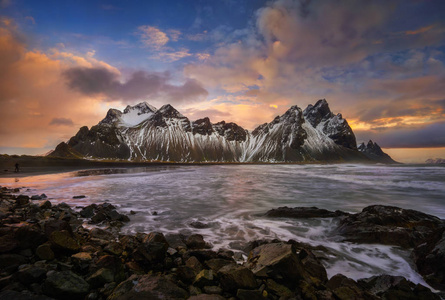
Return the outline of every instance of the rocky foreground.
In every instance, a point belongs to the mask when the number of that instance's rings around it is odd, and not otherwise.
[[[119,228],[129,220],[127,216],[120,214],[112,204],[90,205],[77,212],[64,203],[53,205],[43,195],[30,197],[16,194],[21,191],[2,188],[0,201],[0,299],[230,299],[441,299],[426,286],[413,283],[400,276],[382,275],[356,281],[339,274],[328,279],[325,268],[315,254],[312,246],[294,241],[255,241],[249,244],[248,260],[242,264],[237,264],[233,251],[222,249],[214,252],[198,233],[187,237],[182,235],[164,236],[161,232],[139,233],[133,236],[119,234]],[[419,271],[433,287],[443,290],[445,283],[445,255],[444,221],[416,211],[384,206],[371,206],[354,215],[311,208],[280,208],[267,213],[268,217],[294,217],[298,218],[327,217],[339,217],[341,221],[337,231],[347,240],[358,242],[372,242],[396,245],[409,248],[414,247],[413,254]],[[84,227],[85,222],[106,227],[89,229]]]

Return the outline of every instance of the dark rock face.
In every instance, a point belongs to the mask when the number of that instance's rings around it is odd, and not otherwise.
[[[334,212],[324,209],[320,209],[316,207],[299,207],[291,208],[284,206],[286,207],[280,207],[276,209],[269,210],[264,216],[270,217],[297,218],[321,218],[336,217],[349,215],[346,213],[338,210]]]
[[[212,134],[214,130],[213,131],[212,125],[210,122],[209,118],[205,117],[207,118],[200,119],[193,122],[192,126],[193,130],[193,134],[197,134],[196,133],[203,135],[208,135]]]
[[[392,159],[388,154],[384,153],[378,144],[373,142],[370,140],[367,144],[363,143],[358,146],[358,150],[368,157],[368,158],[372,160],[380,163],[391,164],[398,163]]]
[[[214,128],[219,134],[219,135],[224,137],[229,141],[233,141],[244,142],[247,138],[247,131],[240,126],[234,123],[230,122],[231,123],[227,123],[224,121],[222,121],[215,124],[214,123]]]
[[[325,99],[322,99],[317,101],[317,102],[314,106],[310,105],[305,109],[303,113],[306,120],[316,129],[321,123],[323,133],[330,137],[335,143],[346,148],[357,150],[357,145],[355,136],[352,130],[346,120],[342,118],[341,114],[334,115],[330,110],[328,103]]]
[[[413,210],[403,209],[396,207],[379,205],[375,205],[364,208],[361,213],[350,215],[341,221],[337,231],[349,241],[360,243],[377,243],[391,245],[395,245],[406,248],[414,247],[433,236],[439,230],[443,230],[445,225],[443,221],[436,217]]]
[[[72,158],[81,158],[84,156],[83,155],[75,150],[70,146],[64,142],[63,142],[56,146],[55,150],[51,152],[48,156],[53,157]]]
[[[424,277],[429,284],[435,288],[445,290],[445,229],[437,230],[436,234],[425,242],[416,247],[413,252],[413,256],[419,273],[424,276]]]
[[[89,289],[89,284],[81,277],[74,273],[70,271],[63,271],[61,272],[53,272],[48,275],[43,287],[45,293],[51,296],[59,298],[63,297],[67,299],[78,299],[84,296],[88,293]]]
[[[158,276],[143,275],[141,276],[133,276],[119,285],[115,289],[108,299],[109,300],[139,299],[184,299],[188,297],[188,293],[183,289],[179,287],[173,282],[166,278]]]

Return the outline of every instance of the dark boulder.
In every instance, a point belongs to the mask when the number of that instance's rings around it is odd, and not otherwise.
[[[438,218],[418,211],[390,206],[374,205],[363,209],[361,213],[351,215],[342,220],[336,231],[348,241],[360,243],[375,243],[399,246],[405,248],[415,247],[435,234],[439,230],[443,230],[444,226],[444,222]]]
[[[293,245],[282,243],[270,243],[257,247],[250,252],[246,266],[251,269],[255,276],[262,278],[271,278],[278,282],[293,287],[301,279],[305,277],[306,273]]]
[[[445,290],[445,232],[443,232],[441,236],[439,231],[437,236],[430,239],[424,243],[417,246],[413,251],[413,255],[415,262],[418,271],[432,287],[443,290]]]
[[[316,207],[298,207],[290,208],[286,206],[284,207],[280,207],[276,209],[269,210],[264,216],[271,217],[296,218],[321,218],[336,217],[349,215],[349,214],[338,210],[334,212],[335,211],[331,211],[324,209],[320,209]]]
[[[117,286],[107,300],[151,299],[184,299],[188,297],[188,293],[183,289],[179,287],[173,282],[165,277],[148,275],[134,275]]]
[[[48,274],[43,286],[43,290],[46,295],[58,298],[69,299],[82,299],[88,292],[90,287],[88,283],[81,277],[70,271],[65,271],[57,272],[53,271]]]
[[[234,292],[239,289],[254,289],[258,287],[255,277],[251,270],[245,267],[239,265],[233,264],[223,266],[217,273],[222,289],[229,292]]]

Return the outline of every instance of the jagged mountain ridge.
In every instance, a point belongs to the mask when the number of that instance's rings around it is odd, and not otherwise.
[[[391,164],[398,163],[392,159],[389,155],[383,152],[383,151],[377,143],[375,143],[371,140],[370,139],[366,145],[363,141],[358,147],[358,150],[361,152],[370,159],[378,163]]]
[[[272,122],[261,125],[251,132],[234,123],[219,122],[212,124],[208,118],[191,121],[168,104],[158,109],[144,102],[131,106],[127,106],[123,112],[111,108],[104,119],[90,129],[84,125],[67,143],[76,153],[80,153],[86,157],[143,161],[204,162],[301,162],[340,161],[370,161],[365,155],[357,150],[355,135],[345,119],[340,114],[334,115],[330,110],[327,101],[323,98],[314,105],[310,105],[303,111],[297,106],[293,106],[281,116],[277,116]]]

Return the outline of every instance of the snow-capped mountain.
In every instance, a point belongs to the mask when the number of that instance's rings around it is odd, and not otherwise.
[[[123,112],[111,108],[104,119],[90,129],[84,125],[67,143],[75,152],[90,158],[120,159],[142,161],[197,162],[306,162],[329,161],[369,161],[366,155],[357,150],[356,140],[351,128],[341,114],[333,115],[325,99],[317,101],[316,105],[309,105],[303,112],[298,106],[293,106],[281,116],[277,116],[272,122],[261,125],[251,132],[246,130],[234,123],[219,122],[212,124],[208,118],[191,121],[168,104],[158,109],[144,102],[131,106],[127,106]]]

